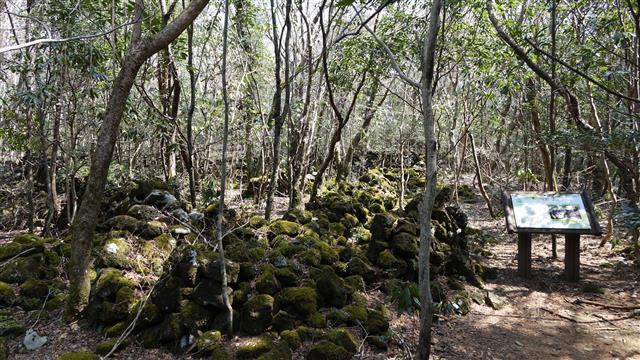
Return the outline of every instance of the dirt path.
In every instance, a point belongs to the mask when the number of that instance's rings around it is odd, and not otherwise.
[[[558,259],[551,259],[551,240],[549,236],[534,237],[532,253],[533,261],[531,279],[523,279],[516,276],[517,263],[516,259],[517,247],[516,236],[504,233],[504,220],[490,220],[482,203],[462,205],[469,218],[471,227],[485,230],[496,237],[497,243],[486,248],[494,255],[482,259],[483,263],[498,270],[498,278],[486,283],[486,290],[496,295],[503,304],[502,308],[495,310],[487,305],[473,304],[469,314],[437,325],[433,350],[435,359],[640,359],[640,311],[613,310],[591,305],[577,305],[573,303],[578,298],[591,300],[612,305],[640,305],[640,271],[624,259],[612,254],[609,248],[598,249],[599,238],[581,237],[581,282],[569,283],[562,279],[564,251],[564,238],[558,238]]]

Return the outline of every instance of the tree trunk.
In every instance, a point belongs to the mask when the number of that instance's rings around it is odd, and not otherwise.
[[[229,16],[229,0],[225,0],[224,4],[225,8],[223,34],[223,48],[222,71],[222,88],[224,107],[224,119],[223,142],[221,171],[219,207],[216,230],[220,263],[221,279],[221,283],[223,295],[222,297],[224,306],[226,307],[227,317],[225,332],[229,335],[233,333],[233,311],[230,300],[227,283],[227,277],[223,241],[223,224],[226,188],[227,172],[227,154],[229,127],[229,105],[227,79],[228,28]]]
[[[426,168],[427,183],[420,209],[419,285],[421,305],[419,342],[417,356],[418,360],[428,360],[430,356],[431,344],[431,332],[433,312],[433,300],[430,288],[430,255],[432,238],[431,217],[436,194],[437,174],[437,146],[435,130],[435,122],[432,103],[433,80],[435,63],[435,50],[439,25],[439,17],[442,6],[442,0],[433,0],[429,21],[429,29],[424,41],[422,52],[422,70],[420,82],[420,92],[422,103],[423,126],[425,142]]]
[[[72,321],[85,309],[88,303],[90,291],[90,280],[87,270],[89,266],[93,237],[99,212],[109,168],[115,145],[119,132],[119,126],[125,110],[126,102],[138,72],[143,63],[153,55],[167,46],[181,34],[194,20],[207,4],[209,0],[193,0],[174,21],[152,37],[141,40],[141,22],[144,9],[143,0],[137,0],[134,12],[134,19],[136,23],[132,32],[132,38],[130,48],[119,73],[112,86],[106,112],[98,133],[96,150],[93,154],[86,186],[78,212],[71,229],[72,240],[69,275],[70,287],[64,317],[65,321]]]

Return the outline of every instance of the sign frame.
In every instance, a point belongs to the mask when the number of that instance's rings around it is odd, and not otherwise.
[[[553,234],[576,235],[586,234],[599,236],[602,235],[602,231],[596,219],[594,208],[590,198],[586,191],[578,192],[553,192],[521,191],[509,192],[503,191],[502,195],[507,231],[510,234],[519,233],[542,234]],[[586,211],[591,229],[566,229],[535,227],[517,227],[512,198],[512,194],[537,194],[544,195],[561,194],[559,195],[569,194],[580,195]]]
[[[569,281],[578,282],[580,277],[580,235],[585,234],[597,236],[602,235],[602,231],[597,220],[592,202],[586,191],[579,192],[549,192],[523,191],[509,192],[503,191],[502,195],[507,231],[510,234],[518,234],[517,273],[519,276],[527,278],[531,276],[531,247],[533,234],[557,234],[564,235],[565,239],[564,277]],[[512,194],[537,194],[542,195],[567,194],[580,195],[586,213],[590,224],[590,229],[570,229],[535,227],[518,227],[516,221],[512,198]]]

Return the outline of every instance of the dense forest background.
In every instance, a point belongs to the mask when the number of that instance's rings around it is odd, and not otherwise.
[[[209,244],[220,258],[221,289],[227,288],[228,275],[224,250],[229,234],[248,225],[256,231],[270,223],[270,235],[295,237],[303,232],[283,229],[279,217],[304,225],[318,221],[318,211],[331,211],[327,223],[342,223],[342,229],[331,228],[329,245],[345,248],[357,229],[383,227],[382,242],[408,232],[414,237],[406,259],[383,266],[377,256],[391,246],[396,257],[404,251],[388,244],[373,252],[377,239],[361,251],[366,264],[405,270],[392,275],[414,283],[413,297],[423,308],[415,351],[420,358],[429,358],[432,314],[438,311],[431,281],[439,269],[430,264],[444,237],[465,234],[466,221],[446,205],[458,205],[477,188],[485,210],[494,220],[502,215],[502,190],[585,191],[593,198],[606,230],[600,246],[626,244],[639,260],[640,185],[640,4],[630,0],[602,1],[499,1],[489,0],[379,1],[327,0],[306,2],[289,0],[166,1],[0,0],[0,231],[9,234],[27,231],[46,238],[69,239],[69,291],[65,319],[77,319],[95,296],[87,269],[94,269],[94,234],[118,227],[108,220],[128,212],[126,207],[143,202],[173,215],[168,223],[189,224],[190,242]],[[232,333],[234,309],[225,289],[219,306],[228,316],[227,333]],[[437,217],[445,216],[452,226],[443,235]],[[411,218],[411,231],[399,228],[399,219]],[[466,270],[475,268],[463,243]],[[12,260],[23,253],[17,252],[5,257]],[[351,254],[339,260],[351,264]],[[480,286],[472,274],[466,280]],[[558,253],[554,236],[552,256]]]

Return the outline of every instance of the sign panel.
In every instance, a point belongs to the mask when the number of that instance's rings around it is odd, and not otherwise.
[[[581,195],[573,193],[513,193],[511,197],[516,228],[538,228],[562,230],[573,229],[578,229],[587,230],[591,229],[590,219]]]
[[[545,233],[568,234],[587,234],[600,235],[601,231],[594,212],[593,206],[587,193],[529,192],[503,192],[503,202],[508,233]]]

